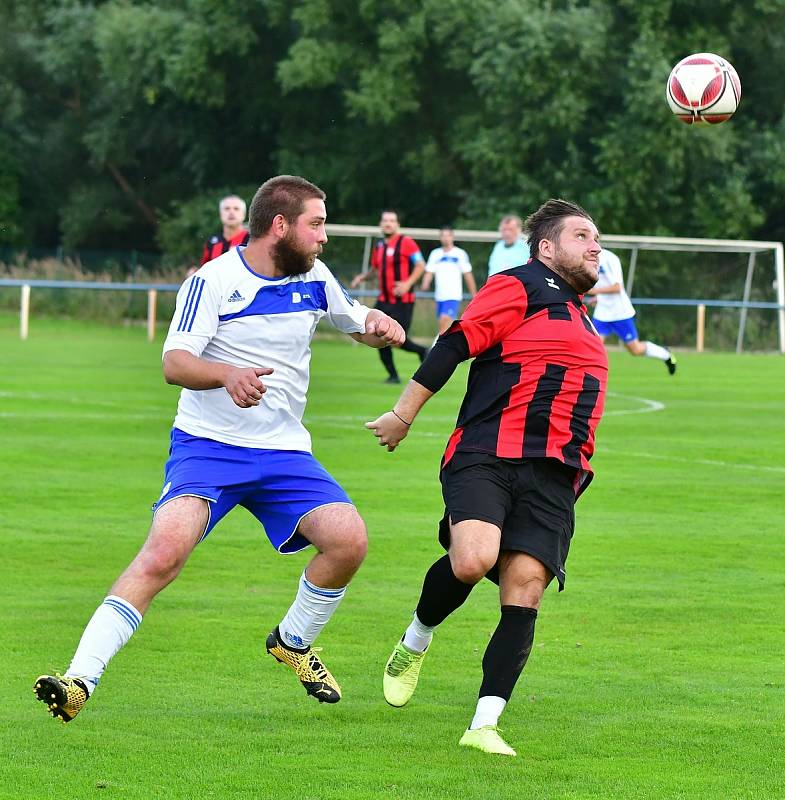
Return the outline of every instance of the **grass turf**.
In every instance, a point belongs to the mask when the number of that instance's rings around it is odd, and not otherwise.
[[[595,482],[579,503],[566,592],[546,592],[532,656],[501,723],[518,759],[485,756],[456,746],[473,713],[483,651],[499,614],[494,587],[482,584],[437,633],[414,700],[405,709],[390,709],[381,697],[381,668],[413,609],[426,568],[441,554],[434,534],[441,507],[436,468],[465,384],[463,370],[428,404],[400,449],[389,455],[361,425],[392,405],[400,387],[384,386],[377,354],[341,340],[316,342],[307,416],[317,456],[348,490],[369,525],[371,553],[321,640],[325,661],[342,683],[345,697],[337,707],[320,706],[303,692],[292,674],[264,653],[264,637],[286,611],[308,555],[276,556],[251,517],[241,509],[232,513],[195,552],[180,578],[159,597],[131,642],[111,664],[93,700],[72,725],[56,724],[32,695],[37,674],[66,668],[86,620],[142,542],[160,485],[177,390],[162,383],[158,345],[149,345],[142,331],[36,318],[29,341],[19,342],[12,315],[0,316],[2,374],[0,380],[2,578],[0,586],[1,639],[8,679],[1,721],[0,797],[29,798],[346,798],[747,798],[781,794],[785,699],[782,654],[785,649],[785,541],[783,527],[785,361],[775,356],[683,355],[674,379],[658,362],[613,351],[607,414],[599,429]],[[416,365],[413,355],[395,354],[403,375]]]

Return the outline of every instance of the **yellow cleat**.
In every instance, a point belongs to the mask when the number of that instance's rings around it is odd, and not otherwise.
[[[470,729],[466,730],[459,742],[459,746],[471,747],[487,753],[511,756],[517,756],[516,751],[512,748],[502,739],[496,726],[489,725],[473,730]]]
[[[383,679],[383,686],[384,696],[387,703],[395,707],[402,707],[412,698],[417,685],[420,671],[426,651],[419,653],[406,647],[401,639],[395,647],[385,667]]]
[[[304,650],[293,650],[280,641],[277,628],[269,634],[266,643],[266,651],[278,661],[287,665],[294,671],[308,694],[316,698],[319,702],[336,703],[341,699],[341,692],[340,687],[334,677],[315,654],[321,649],[308,647]]]
[[[34,692],[39,700],[47,704],[48,709],[54,718],[58,718],[65,723],[70,722],[81,710],[90,697],[85,684],[80,678],[64,677],[57,674],[53,676],[43,675],[38,678],[34,686]]]

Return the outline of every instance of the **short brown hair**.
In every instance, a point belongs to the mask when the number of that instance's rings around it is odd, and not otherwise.
[[[527,240],[532,256],[538,257],[540,242],[545,239],[552,241],[557,241],[563,228],[565,218],[572,216],[578,216],[583,217],[593,222],[592,218],[583,208],[576,204],[562,199],[549,199],[536,211],[525,220],[525,228],[528,235]]]
[[[303,212],[305,201],[312,199],[326,200],[326,193],[314,184],[299,176],[279,175],[264,182],[256,192],[252,200],[249,213],[249,231],[252,238],[262,237],[269,231],[274,218],[280,213],[292,225]]]

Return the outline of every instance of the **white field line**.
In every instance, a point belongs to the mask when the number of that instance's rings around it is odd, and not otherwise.
[[[616,456],[620,456],[670,462],[697,465],[752,471],[766,472],[780,474],[785,474],[785,467],[731,462],[714,459],[689,458],[676,456],[621,450],[603,447],[601,453]]]
[[[153,420],[158,421],[175,412],[173,407],[144,413],[128,413],[125,406],[116,402],[73,398],[57,398],[57,402],[72,405],[89,405],[115,409],[116,413],[88,412],[65,413],[17,412],[0,412],[0,419],[31,419],[39,420],[62,419],[80,419],[101,421],[134,420]],[[698,459],[631,451],[618,450],[602,446],[601,453],[628,457],[716,467],[785,474],[785,467],[731,462],[713,459]],[[363,417],[342,415],[338,416],[314,414],[305,416],[305,424],[324,423],[334,428],[358,431],[368,419]],[[658,401],[640,397],[608,392],[608,396],[640,402],[640,408],[605,411],[604,416],[618,416],[631,414],[657,412],[666,408],[665,404]],[[449,426],[454,423],[454,417],[423,417],[418,424],[416,435],[421,437],[446,439],[450,431],[435,432],[421,429],[421,425],[426,422],[442,424]],[[0,399],[5,398],[39,401],[43,400],[52,401],[52,396],[48,394],[24,392],[20,393],[0,391]]]
[[[129,413],[125,405],[112,401],[93,399],[58,397],[57,403],[62,404],[114,409],[115,413],[107,413],[83,411],[71,413],[67,412],[39,412],[32,414],[24,412],[0,412],[0,418],[10,419],[35,417],[37,419],[74,419],[97,420],[107,419],[157,420],[169,414],[174,415],[174,407],[163,409],[154,409],[144,413]],[[637,408],[605,411],[604,416],[615,416],[653,412],[663,410],[666,405],[656,400],[608,392],[608,396],[634,401],[642,404]],[[368,419],[355,415],[314,415],[306,414],[305,424],[318,423],[325,423],[340,429],[354,429],[363,424]],[[53,400],[52,396],[45,393],[0,391],[0,399],[6,398],[36,402]],[[452,416],[432,417],[428,416],[421,418],[420,429],[423,421],[450,426],[456,420]],[[418,434],[422,436],[440,436],[444,434],[419,430]]]

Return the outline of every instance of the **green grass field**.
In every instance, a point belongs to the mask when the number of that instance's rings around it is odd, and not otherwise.
[[[657,362],[612,352],[607,415],[599,428],[595,483],[579,503],[566,592],[546,592],[532,656],[501,723],[519,758],[501,759],[456,747],[474,709],[483,650],[498,618],[495,586],[479,585],[466,605],[438,630],[414,699],[405,709],[388,708],[381,695],[381,671],[414,606],[425,570],[441,552],[434,536],[441,505],[436,469],[464,387],[463,371],[427,406],[404,444],[393,455],[380,448],[361,424],[391,406],[398,389],[384,385],[376,353],[340,339],[316,342],[307,419],[318,456],[349,492],[369,525],[370,555],[318,644],[345,691],[340,705],[325,708],[306,696],[291,673],[264,653],[264,637],[285,612],[308,554],[279,557],[246,511],[235,510],[196,551],[180,578],[159,597],[133,639],[112,663],[88,708],[69,726],[54,722],[31,692],[37,674],[66,668],[87,619],[143,540],[160,486],[177,389],[165,385],[160,374],[160,342],[150,346],[140,330],[34,318],[29,341],[19,341],[14,316],[0,316],[0,460],[2,559],[0,639],[6,676],[1,719],[0,798],[290,798],[304,800],[375,798],[782,798],[785,730],[785,529],[785,424],[785,360],[778,356],[682,355],[675,379]],[[415,367],[412,355],[395,354],[404,374]]]

